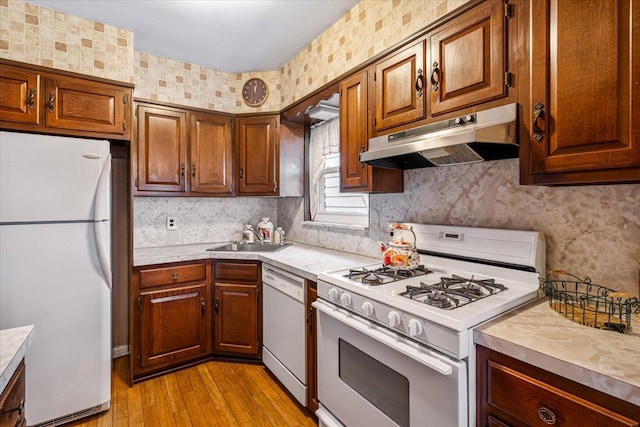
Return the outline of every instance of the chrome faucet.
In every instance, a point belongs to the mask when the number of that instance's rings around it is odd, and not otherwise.
[[[259,243],[262,244],[264,243],[264,241],[263,237],[261,233],[257,233],[253,228],[251,228],[247,230],[251,232],[258,238]]]

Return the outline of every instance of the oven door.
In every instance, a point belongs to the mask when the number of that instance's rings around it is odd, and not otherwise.
[[[467,386],[467,369],[465,361],[456,361],[417,344],[363,318],[353,315],[322,300],[317,300],[312,304],[318,311],[318,396],[322,406],[347,427],[365,426],[370,427],[467,426],[468,415]],[[322,410],[318,414],[322,425]]]

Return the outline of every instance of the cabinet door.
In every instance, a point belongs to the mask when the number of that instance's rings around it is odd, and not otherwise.
[[[14,67],[4,65],[0,65],[0,101],[0,121],[7,121],[19,123],[34,124],[38,124],[40,116],[40,74],[34,71],[24,70]]]
[[[255,356],[259,355],[258,324],[258,284],[238,284],[216,283],[214,293],[214,351],[219,353]]]
[[[492,0],[484,3],[442,26],[428,37],[429,65],[427,71],[430,102],[429,114],[434,116],[508,95],[505,82],[506,64],[506,36],[504,4],[502,0]]]
[[[205,283],[166,290],[146,292],[142,293],[139,300],[140,320],[139,330],[140,348],[140,358],[139,363],[141,368],[158,368],[205,356],[210,353],[210,309],[208,288]]]
[[[370,166],[360,162],[359,155],[368,148],[368,121],[367,90],[368,72],[364,71],[348,78],[340,83],[340,176],[341,191],[352,189],[367,189],[369,184]]]
[[[543,0],[531,2],[531,97],[524,110],[525,115],[524,124],[528,132],[531,158],[529,164],[523,164],[525,182],[549,184],[610,182],[640,180],[640,63],[640,0],[593,2],[587,7],[579,0],[555,1]],[[527,179],[527,171],[533,175]]]
[[[279,161],[279,116],[270,115],[264,116],[242,117],[237,119],[237,164],[238,170],[236,178],[238,195],[262,195],[269,196],[278,195]]]
[[[418,120],[425,117],[425,101],[424,88],[425,84],[424,67],[424,41],[420,42],[383,60],[375,65],[375,104],[376,108],[375,125],[375,130],[381,130]]]
[[[319,406],[318,392],[317,363],[317,310],[312,307],[311,303],[317,299],[317,285],[315,282],[307,281],[307,296],[306,300],[307,318],[307,407],[310,411],[315,412]]]
[[[138,128],[137,137],[137,190],[181,192],[186,190],[185,182],[187,146],[187,129],[186,112],[179,110],[153,106],[139,105],[137,111]]]
[[[0,396],[0,427],[10,427],[27,425],[24,417],[25,395],[25,364],[22,360],[15,372],[6,385],[6,387]]]
[[[129,126],[125,119],[125,108],[130,108],[130,90],[110,84],[88,81],[70,77],[58,76],[46,79],[46,103],[45,108],[46,126],[59,129],[87,131],[124,136],[128,136],[130,131]]]
[[[232,118],[212,114],[200,113],[190,113],[190,136],[189,140],[190,162],[190,192],[212,193],[218,195],[231,195],[233,191],[232,170],[233,155],[232,150]]]

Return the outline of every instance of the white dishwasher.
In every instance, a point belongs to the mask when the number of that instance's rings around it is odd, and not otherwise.
[[[263,291],[263,351],[262,356],[263,362],[267,367],[302,405],[306,406],[307,401],[306,384],[306,341],[305,334],[306,328],[305,305],[305,279],[264,263],[262,269]]]

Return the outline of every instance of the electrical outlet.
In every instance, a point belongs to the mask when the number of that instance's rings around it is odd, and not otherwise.
[[[176,217],[168,216],[166,218],[166,229],[169,230],[177,230],[177,224]]]

